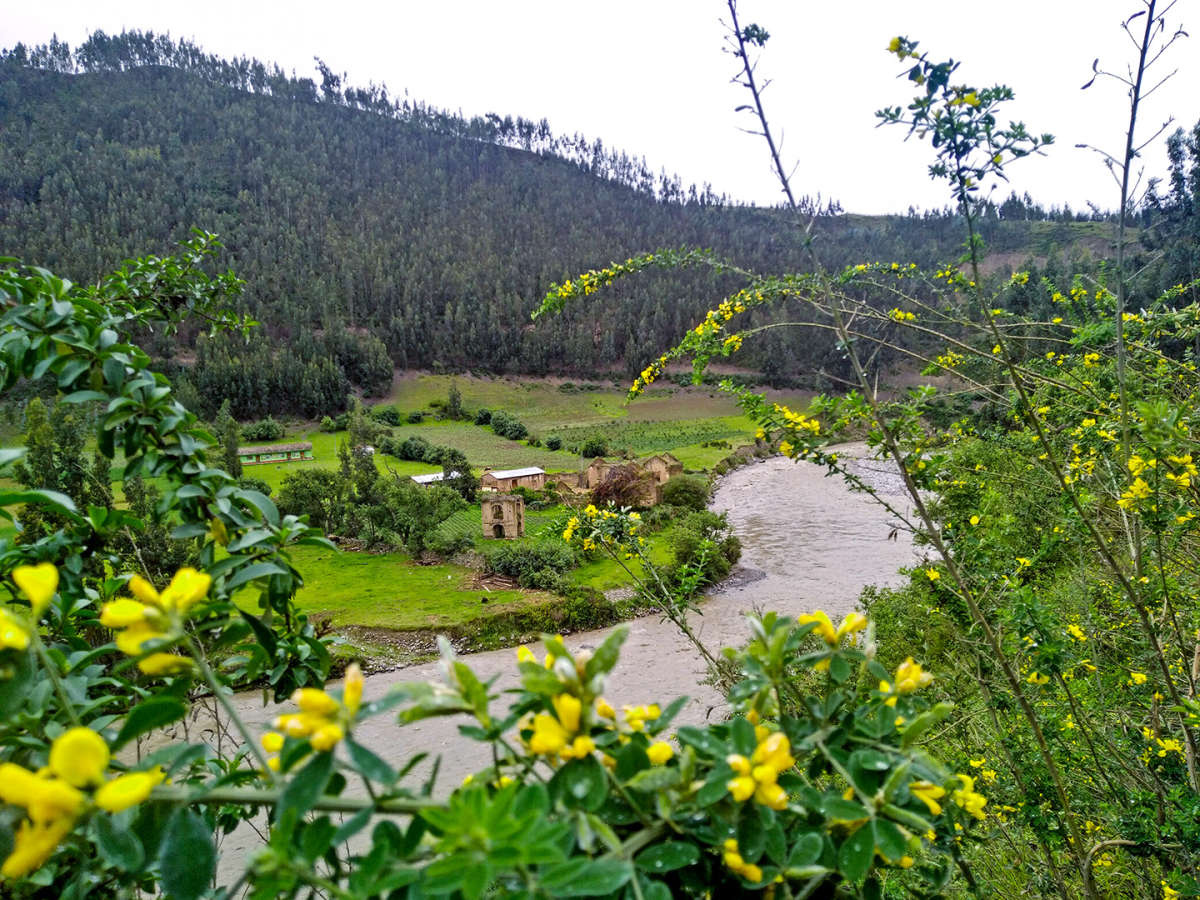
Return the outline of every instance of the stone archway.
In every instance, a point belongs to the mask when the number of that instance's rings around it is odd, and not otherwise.
[[[504,528],[503,524],[498,523],[493,526],[493,538],[504,538],[505,536]]]

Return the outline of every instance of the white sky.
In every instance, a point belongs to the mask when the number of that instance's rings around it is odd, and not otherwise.
[[[725,3],[720,0],[525,0],[516,3],[491,0],[276,2],[213,0],[44,0],[10,5],[0,17],[0,46],[43,43],[54,33],[74,47],[94,29],[136,28],[185,37],[222,56],[247,55],[315,78],[314,55],[357,84],[385,82],[391,91],[470,115],[492,112],[547,119],[557,133],[582,132],[684,177],[746,201],[770,204],[780,199],[763,142],[738,130],[754,122],[732,110],[749,96],[731,83],[734,59],[722,52]],[[1082,93],[1094,58],[1122,73],[1134,57],[1119,22],[1142,5],[1136,0],[1010,0],[1003,4],[978,0],[860,0],[841,3],[806,0],[743,0],[738,12],[743,23],[758,22],[771,33],[759,71],[774,81],[765,98],[774,129],[784,135],[784,156],[797,168],[794,191],[838,199],[848,211],[875,213],[944,205],[948,196],[927,177],[928,147],[904,142],[901,128],[875,129],[875,109],[905,104],[912,94],[885,46],[898,33],[917,40],[937,58],[965,59],[956,81],[1011,85],[1017,96],[1009,112],[1036,133],[1050,131],[1058,139],[1046,158],[1022,161],[1011,168],[1012,186],[1048,205],[1067,202],[1078,211],[1090,200],[1107,209],[1118,205],[1114,184],[1095,154],[1073,145],[1086,142],[1119,154],[1127,111],[1124,86],[1103,79]],[[1141,134],[1145,139],[1172,114],[1176,125],[1190,129],[1200,116],[1200,2],[1179,0],[1170,19],[1198,34],[1177,44],[1157,71],[1179,73],[1144,105]],[[1148,174],[1162,173],[1166,161],[1161,138],[1144,153]]]

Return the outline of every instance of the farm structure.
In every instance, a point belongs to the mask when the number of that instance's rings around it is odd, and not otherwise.
[[[295,442],[279,444],[240,448],[238,453],[242,466],[307,460],[313,460],[312,444],[308,442]]]
[[[524,500],[520,495],[510,494],[498,494],[484,499],[481,505],[482,533],[485,538],[512,539],[521,538],[524,534]]]
[[[411,476],[412,481],[421,486],[440,483],[445,479],[444,473],[430,473],[432,474],[416,475]],[[450,473],[450,478],[455,478],[459,477],[460,472],[454,471]]]
[[[662,486],[671,478],[683,473],[683,464],[670,453],[662,453],[637,461],[611,461],[598,457],[579,473],[564,473],[554,476],[560,484],[578,492],[590,492],[609,479],[625,473],[632,473],[640,484],[637,492],[640,506],[654,506],[662,501]]]
[[[518,469],[504,470],[497,470],[485,469],[481,479],[481,488],[485,491],[491,491],[505,493],[510,493],[517,487],[523,487],[533,490],[541,490],[546,484],[546,472],[539,467],[527,467]]]

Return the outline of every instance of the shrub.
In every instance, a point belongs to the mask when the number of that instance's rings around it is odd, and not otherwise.
[[[338,430],[337,425],[334,419],[327,415],[322,417],[319,424],[319,430],[325,433],[332,433]]]
[[[271,495],[273,489],[268,483],[260,479],[252,477],[243,477],[238,479],[238,485],[240,489],[256,491],[268,497]]]
[[[342,507],[344,492],[341,476],[333,470],[319,468],[298,469],[285,475],[279,490],[277,505],[284,514],[308,516],[310,525],[328,534],[340,528],[344,511]]]
[[[394,405],[379,405],[371,409],[371,416],[378,421],[390,426],[399,426],[402,422],[402,418],[399,412]]]
[[[476,426],[484,426],[490,424],[492,415],[491,411],[486,408],[480,408],[475,414],[473,421]]]
[[[549,450],[554,451],[561,450],[563,443],[561,437],[557,436],[550,436],[545,439],[545,447]]]
[[[594,436],[587,439],[581,446],[580,451],[580,455],[586,458],[592,458],[604,456],[609,453],[609,447],[605,438],[598,436]]]
[[[280,439],[285,435],[285,429],[281,424],[269,416],[267,418],[242,426],[242,437],[248,441],[271,441]]]
[[[706,511],[694,511],[687,515],[675,525],[669,536],[674,558],[674,564],[677,569],[687,566],[703,565],[701,584],[715,584],[726,576],[740,557],[741,547],[739,539],[733,535],[724,512],[719,514]]]
[[[423,422],[426,414],[422,411],[418,410],[408,412],[406,419],[409,424],[419,424]]]
[[[710,487],[706,480],[698,477],[685,475],[678,475],[670,479],[663,485],[662,494],[663,502],[670,505],[677,506],[699,511],[706,509],[710,496]]]
[[[520,440],[526,438],[528,434],[528,428],[514,416],[502,410],[497,410],[491,414],[490,424],[496,434],[511,440]]]
[[[566,543],[556,540],[545,540],[514,543],[506,543],[487,552],[486,563],[488,571],[516,578],[524,586],[532,586],[535,580],[545,584],[547,571],[560,575],[574,567],[577,561],[575,551]]]

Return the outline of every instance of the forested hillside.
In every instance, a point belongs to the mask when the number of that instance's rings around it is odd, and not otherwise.
[[[221,235],[227,264],[247,282],[240,306],[265,325],[251,344],[208,344],[191,331],[154,351],[195,368],[188,377],[200,407],[231,395],[240,416],[285,411],[312,415],[334,411],[351,385],[371,394],[390,383],[390,367],[527,373],[637,371],[736,283],[709,271],[649,273],[613,289],[603,311],[585,308],[531,326],[529,314],[550,283],[626,255],[663,246],[703,246],[742,266],[775,273],[805,266],[801,237],[779,211],[733,205],[586,139],[555,136],[547,124],[491,117],[470,121],[389,97],[386,88],[355,89],[321,65],[321,84],[248,60],[221,61],[186,43],[138,33],[111,38],[98,33],[74,52],[62,44],[6,51],[0,63],[0,251],[86,282],[134,253],[167,252],[195,226]],[[933,265],[960,253],[961,222],[949,212],[887,217],[849,216],[831,208],[817,220],[816,239],[826,265],[893,259]],[[1107,228],[1015,198],[992,209],[982,227],[989,246],[1017,257],[1105,251]],[[772,380],[838,363],[829,342],[768,337],[746,356],[746,366],[768,367]]]

